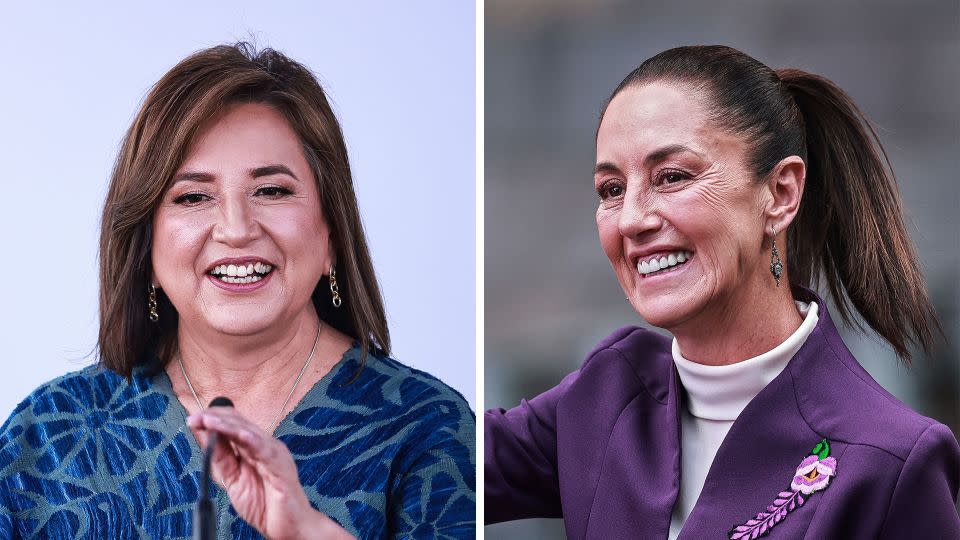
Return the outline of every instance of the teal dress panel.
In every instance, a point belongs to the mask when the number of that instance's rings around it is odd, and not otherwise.
[[[129,382],[111,371],[92,366],[43,384],[18,406],[0,430],[0,538],[189,538],[192,534],[192,506],[198,497],[202,452],[185,423],[187,413],[172,392],[170,380],[163,371],[151,376],[139,367]],[[279,425],[275,434],[290,450],[298,466],[300,480],[311,503],[358,538],[474,538],[475,525],[475,416],[461,395],[433,377],[386,357],[370,355],[360,370],[358,347],[352,348]],[[220,538],[263,538],[260,534],[237,515],[224,491],[213,485]]]

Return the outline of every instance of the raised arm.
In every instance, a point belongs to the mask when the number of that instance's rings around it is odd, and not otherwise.
[[[493,409],[486,411],[484,418],[485,500],[485,524],[534,517],[562,517],[557,464],[556,408],[559,401],[579,374],[579,370],[569,375],[557,386],[530,400],[523,400],[520,405],[509,410]]]

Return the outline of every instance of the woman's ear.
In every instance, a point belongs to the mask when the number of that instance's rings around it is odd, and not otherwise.
[[[785,231],[792,222],[797,213],[804,189],[806,168],[802,159],[795,155],[784,158],[773,169],[766,182],[766,188],[770,194],[765,212],[766,221],[765,230]]]

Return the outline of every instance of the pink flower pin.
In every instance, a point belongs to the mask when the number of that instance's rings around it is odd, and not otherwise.
[[[814,492],[819,491],[827,487],[831,477],[835,475],[836,465],[836,460],[833,456],[820,459],[819,455],[810,455],[801,463],[797,470],[791,485],[791,489],[795,491],[799,491],[806,495],[810,495]]]
[[[799,465],[791,483],[791,491],[780,492],[774,502],[768,506],[765,512],[760,512],[753,518],[729,531],[729,540],[751,540],[768,534],[772,528],[783,520],[789,512],[804,504],[812,493],[825,489],[836,472],[837,462],[835,458],[829,456],[830,446],[827,440],[823,439]]]

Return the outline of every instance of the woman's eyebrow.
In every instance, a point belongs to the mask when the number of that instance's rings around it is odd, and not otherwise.
[[[602,173],[619,173],[620,169],[615,165],[611,162],[599,162],[595,167],[594,172],[594,176]]]
[[[673,154],[687,152],[694,154],[703,159],[704,155],[687,146],[680,144],[672,144],[660,148],[647,155],[644,159],[644,164],[647,165],[661,161]]]
[[[646,156],[643,161],[645,167],[660,161],[674,154],[688,152],[693,154],[701,158],[705,158],[703,154],[694,150],[686,145],[678,144],[672,144],[661,147],[655,150]],[[601,162],[596,164],[594,171],[594,175],[605,173],[619,173],[620,169],[612,162]]]
[[[207,182],[212,182],[214,179],[214,175],[206,172],[196,171],[188,171],[190,170],[176,173],[171,181],[171,185],[182,181]]]
[[[284,174],[289,176],[298,181],[300,180],[287,166],[280,164],[270,164],[264,166],[258,167],[250,170],[250,176],[253,178],[257,178],[265,176],[269,176],[279,174]]]

